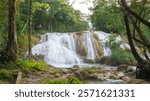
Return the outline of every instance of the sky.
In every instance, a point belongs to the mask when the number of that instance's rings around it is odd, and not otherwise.
[[[73,5],[72,5],[74,9],[76,9],[76,10],[80,10],[81,12],[85,14],[88,14],[88,15],[92,13],[88,8],[90,7],[93,7],[93,5],[92,2],[93,0],[70,0],[70,4],[72,4],[73,3]],[[74,2],[74,3],[73,2]]]

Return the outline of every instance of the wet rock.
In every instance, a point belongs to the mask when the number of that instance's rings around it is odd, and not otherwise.
[[[80,43],[79,44],[79,48],[80,46],[79,51],[82,57],[83,56],[87,56],[86,46],[84,42]]]
[[[74,65],[73,68],[79,68],[79,66],[78,65]]]
[[[117,71],[121,71],[124,72],[125,71],[130,67],[126,64],[122,64],[118,66]]]
[[[68,74],[69,71],[67,69],[63,69],[61,73],[64,74]]]
[[[132,66],[129,66],[129,68],[126,68],[128,69],[124,72],[127,73],[135,73],[136,71],[136,67]]]
[[[123,80],[118,79],[120,80],[111,79],[107,79],[107,80],[103,82],[106,84],[123,84],[124,83]]]
[[[96,61],[92,60],[85,59],[84,62],[87,63],[96,63],[94,62]]]
[[[122,72],[118,72],[117,77],[117,79],[120,79],[126,75]]]
[[[110,79],[115,79],[113,80],[117,79],[118,76],[116,74],[112,73],[110,73],[109,78]]]
[[[93,74],[90,76],[94,78],[92,79],[96,79],[102,81],[106,80],[108,78],[109,77],[103,74],[93,73],[95,74]]]
[[[129,77],[125,76],[123,78],[122,76],[122,80],[126,83],[129,83],[131,80]]]
[[[118,77],[123,77],[124,75],[124,73],[122,72],[118,72]]]

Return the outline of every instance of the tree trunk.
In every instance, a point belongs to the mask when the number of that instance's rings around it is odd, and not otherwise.
[[[6,48],[6,52],[8,53],[9,59],[10,60],[16,60],[17,58],[17,41],[16,30],[15,32],[16,28],[15,29],[16,25],[15,20],[15,15],[16,11],[14,10],[16,10],[15,5],[16,7],[16,0],[9,0],[9,18],[8,16],[9,20],[9,27],[8,36],[8,40]]]
[[[124,16],[124,20],[126,27],[127,35],[129,44],[131,48],[132,53],[135,58],[137,61],[138,62],[140,62],[144,60],[140,57],[135,48],[132,40],[131,31],[129,25],[128,16],[126,15]]]
[[[28,49],[29,53],[29,56],[31,56],[31,41],[32,27],[32,0],[30,0],[29,3],[29,28],[28,39],[28,43],[29,47],[28,45],[29,51]]]

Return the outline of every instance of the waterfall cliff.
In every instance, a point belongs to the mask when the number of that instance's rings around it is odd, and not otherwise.
[[[111,49],[108,47],[107,47],[105,43],[109,41],[109,38],[110,34],[104,32],[100,32],[100,31],[98,32],[91,32],[73,33],[48,33],[44,35],[41,35],[41,38],[39,44],[35,45],[32,49],[32,54],[35,55],[44,55],[44,58],[47,63],[55,66],[62,65],[80,65],[86,62],[94,62],[100,59],[101,56],[107,56],[111,55]],[[121,40],[121,38],[117,36],[118,40]]]

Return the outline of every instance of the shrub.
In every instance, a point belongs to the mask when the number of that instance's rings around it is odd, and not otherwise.
[[[29,59],[27,60],[18,59],[20,60],[18,60],[14,63],[19,67],[25,70],[34,70],[32,69],[37,70],[41,70],[44,71],[42,70],[47,70],[48,65],[43,61],[38,61]]]
[[[135,61],[133,56],[131,52],[123,50],[124,49],[119,48],[117,49],[112,50],[112,55],[110,57],[111,64],[114,65],[125,64],[123,63],[128,64],[133,64],[134,62]]]
[[[4,79],[8,80],[13,79],[13,73],[11,71],[4,69],[0,69],[0,79]]]
[[[108,64],[112,65],[127,64],[134,64],[135,62],[135,60],[131,52],[132,51],[122,49],[118,46],[120,46],[120,43],[113,43],[111,46],[112,53],[111,56],[102,57],[100,60],[100,63]]]
[[[1,68],[5,68],[10,69],[8,68],[12,69],[15,68],[16,69],[20,69],[28,71],[33,70],[46,71],[48,67],[48,63],[47,65],[44,61],[37,61],[32,59],[22,60],[24,59],[19,59],[14,62],[9,62],[1,64],[0,65]]]

